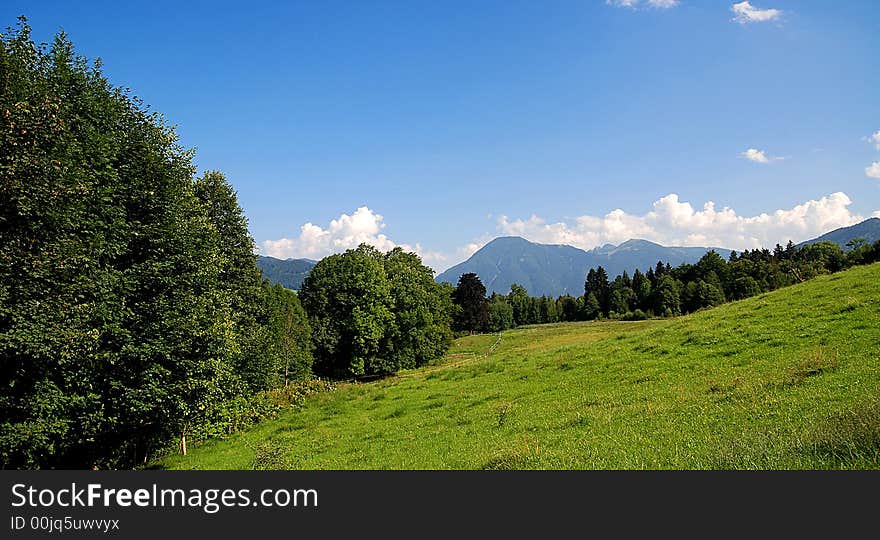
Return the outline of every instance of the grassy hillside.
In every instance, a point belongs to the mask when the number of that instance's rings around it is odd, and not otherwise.
[[[156,465],[170,468],[241,469],[272,467],[335,469],[414,468],[880,468],[880,266],[876,263],[672,321],[577,323],[520,328],[498,336],[476,336],[458,341],[442,366],[432,366],[374,383],[343,385],[335,391],[311,398],[304,407],[238,435],[193,449],[187,457],[171,456]]]

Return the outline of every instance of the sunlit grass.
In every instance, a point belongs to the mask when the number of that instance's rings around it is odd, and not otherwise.
[[[377,382],[341,385],[337,390],[309,398],[305,406],[231,437],[192,449],[188,456],[169,456],[157,465],[173,468],[238,469],[283,467],[313,469],[648,468],[880,468],[880,265],[874,264],[678,319],[656,321],[575,323],[527,327],[505,332],[496,350],[485,357],[498,335],[469,336],[456,341],[443,363]]]

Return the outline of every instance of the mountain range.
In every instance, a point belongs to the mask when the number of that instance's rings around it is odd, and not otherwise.
[[[513,283],[521,284],[532,295],[560,296],[566,294],[579,295],[583,293],[584,280],[589,269],[603,266],[611,279],[625,271],[632,272],[637,268],[644,271],[655,266],[658,261],[677,266],[683,263],[694,263],[712,249],[725,258],[729,257],[730,249],[701,247],[668,247],[645,240],[631,239],[619,245],[608,244],[586,251],[570,246],[533,243],[520,237],[499,237],[489,242],[465,261],[448,269],[436,277],[437,281],[455,284],[463,273],[473,272],[479,276],[489,292],[507,293]],[[309,259],[279,259],[260,255],[257,262],[264,276],[274,283],[279,283],[288,288],[298,290],[316,261]],[[864,238],[870,243],[880,240],[880,219],[872,218],[855,225],[835,230],[799,244],[805,245],[823,241],[832,241],[845,248],[847,242],[855,238]]]
[[[491,241],[475,253],[466,261],[449,269],[437,276],[436,281],[455,284],[462,273],[474,272],[479,276],[489,292],[507,293],[513,283],[521,284],[532,296],[548,295],[556,297],[564,294],[579,295],[583,293],[584,280],[589,269],[603,266],[611,279],[626,271],[632,273],[637,267],[643,271],[655,266],[658,260],[676,266],[697,261],[712,248],[725,258],[729,256],[730,250],[718,248],[692,247],[666,247],[649,241],[633,239],[616,246],[610,244],[587,251],[570,246],[537,244],[518,237],[500,237]]]
[[[264,277],[274,284],[280,284],[286,288],[294,290],[299,290],[305,278],[318,261],[308,259],[288,259],[284,260],[266,256],[258,256],[257,265],[262,271]]]

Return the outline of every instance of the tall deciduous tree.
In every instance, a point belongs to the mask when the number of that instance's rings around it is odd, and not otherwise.
[[[269,316],[246,222],[231,188],[220,173],[209,173],[195,182],[192,152],[179,147],[174,130],[125,91],[113,87],[103,76],[99,67],[76,55],[65,35],[59,34],[50,49],[33,44],[25,20],[0,37],[0,462],[0,467],[131,467],[178,440],[183,451],[188,435],[210,433],[257,390],[278,383],[278,366],[268,325]]]
[[[0,281],[3,285],[0,319],[0,453],[4,466],[66,467],[131,465],[174,436],[180,437],[205,422],[229,394],[237,391],[236,377],[225,361],[236,347],[228,332],[233,310],[220,288],[222,249],[215,225],[194,193],[191,154],[177,145],[175,132],[133,98],[110,85],[96,66],[75,55],[72,44],[60,33],[49,50],[34,45],[25,22],[2,36],[0,53]]]
[[[529,308],[530,298],[525,288],[518,284],[512,284],[507,299],[513,310],[513,314],[515,325],[520,325],[529,324]]]
[[[398,248],[384,255],[371,246],[363,244],[356,249],[321,259],[303,283],[300,298],[309,318],[315,350],[314,372],[322,375],[343,378],[385,374],[422,365],[442,355],[451,343],[452,301],[447,287],[434,282],[432,270],[422,264],[418,256]]]
[[[658,279],[657,285],[652,291],[654,310],[657,315],[669,316],[679,314],[681,310],[680,285],[672,276],[665,273]]]
[[[308,379],[312,373],[312,356],[311,329],[308,322],[308,318],[295,292],[287,289],[278,284],[270,286],[264,281],[266,307],[270,337],[269,344],[273,352],[276,385],[286,385],[293,381]]]
[[[262,286],[262,276],[257,266],[253,240],[248,230],[248,223],[238,202],[237,195],[222,173],[215,171],[210,171],[195,180],[194,192],[204,208],[218,235],[220,255],[219,268],[219,289],[229,303],[230,317],[229,325],[234,338],[234,348],[229,359],[234,370],[253,391],[271,388],[277,381],[276,359],[266,353],[271,338],[266,307],[265,290]]]
[[[388,372],[419,367],[444,354],[452,340],[451,326],[452,310],[451,298],[433,278],[433,270],[422,263],[418,255],[395,248],[384,256],[385,273],[388,279],[392,303],[391,308],[394,318],[385,335],[382,354]]]
[[[308,314],[315,348],[314,371],[321,375],[344,378],[385,373],[387,369],[386,359],[381,356],[383,342],[388,328],[394,320],[390,288],[384,267],[383,255],[371,246],[363,244],[356,249],[327,257],[318,262],[304,281],[300,294],[301,301]]]
[[[514,327],[513,309],[504,296],[493,294],[488,303],[488,329],[493,332],[499,332]]]
[[[602,314],[601,307],[594,293],[591,292],[585,296],[582,309],[583,311],[582,318],[585,320],[593,320],[599,318]]]

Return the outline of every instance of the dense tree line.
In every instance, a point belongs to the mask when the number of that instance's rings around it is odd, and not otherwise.
[[[801,247],[794,246],[791,242],[785,247],[777,245],[773,251],[765,249],[747,250],[741,253],[732,252],[727,261],[714,251],[709,251],[695,264],[683,264],[675,268],[661,262],[644,272],[636,268],[631,276],[627,271],[611,280],[603,267],[592,269],[586,275],[583,296],[531,297],[522,286],[514,284],[507,295],[494,294],[485,299],[485,288],[474,273],[463,275],[454,294],[458,311],[469,313],[487,313],[484,317],[462,317],[456,320],[456,330],[460,332],[495,332],[522,325],[591,320],[603,318],[638,320],[656,316],[670,316],[690,313],[730,301],[739,300],[813,278],[817,275],[836,272],[852,266],[880,261],[880,242],[870,245],[862,239],[853,239],[845,250],[833,242],[821,242]]]
[[[846,251],[833,242],[824,242],[798,247],[789,242],[785,248],[777,244],[774,250],[760,249],[732,252],[727,261],[714,251],[709,251],[695,264],[683,264],[675,268],[661,262],[644,273],[636,269],[631,277],[626,272],[610,281],[601,267],[590,271],[585,282],[584,310],[579,317],[587,320],[600,317],[638,319],[650,316],[669,316],[694,312],[730,301],[738,300],[808,280],[818,275],[836,272],[858,264],[867,264],[880,260],[880,242],[870,245],[856,238]]]
[[[253,240],[234,190],[219,171],[196,176],[190,151],[179,146],[174,130],[127,91],[110,85],[99,66],[75,54],[71,41],[60,33],[51,46],[36,46],[24,19],[0,36],[0,468],[132,467],[190,440],[227,432],[261,414],[268,396],[317,374],[336,377],[382,374],[420,365],[443,354],[451,339],[452,291],[433,282],[433,274],[415,255],[398,249],[384,255],[367,246],[319,262],[301,295],[265,281],[257,267]]]
[[[36,467],[131,466],[166,448],[171,440],[185,445],[187,435],[200,436],[221,430],[249,409],[249,396],[310,374],[308,324],[296,295],[267,286],[256,267],[253,243],[234,191],[221,173],[209,172],[195,179],[190,152],[178,146],[174,131],[127,92],[109,85],[98,64],[90,65],[61,33],[50,47],[34,45],[26,22],[2,35],[0,50],[0,389],[0,463],[4,467]]]

